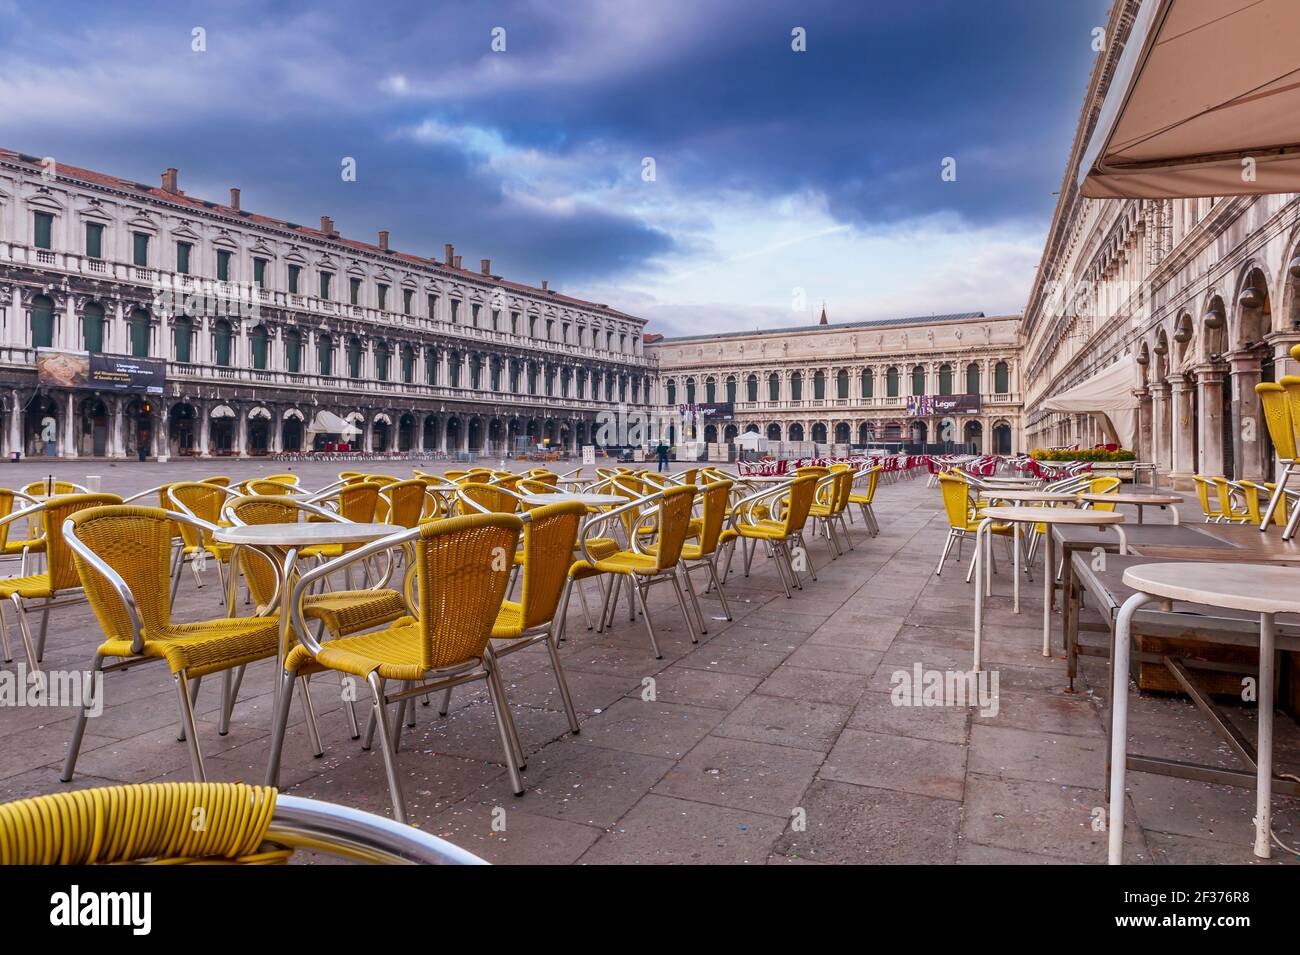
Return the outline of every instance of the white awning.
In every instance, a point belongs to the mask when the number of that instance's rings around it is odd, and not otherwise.
[[[1094,198],[1171,198],[1300,192],[1300,10],[1297,0],[1143,0],[1111,81],[1094,130],[1079,166],[1081,194]]]
[[[1096,415],[1109,437],[1124,448],[1135,450],[1138,400],[1133,393],[1138,381],[1137,364],[1131,355],[1105,368],[1091,377],[1062,393],[1042,401],[1041,408],[1061,412],[1088,413]]]
[[[318,411],[308,428],[308,435],[313,435],[318,433],[331,434],[337,434],[344,437],[351,437],[361,434],[360,429],[331,412],[325,411]]]
[[[765,443],[766,439],[756,431],[747,431],[738,435],[732,439],[732,443],[755,449],[760,443]]]

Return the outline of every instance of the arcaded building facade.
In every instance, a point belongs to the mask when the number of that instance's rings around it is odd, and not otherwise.
[[[1155,461],[1165,476],[1184,486],[1193,473],[1251,479],[1272,478],[1273,455],[1253,386],[1297,372],[1287,353],[1300,339],[1300,311],[1296,303],[1300,271],[1300,198],[1293,194],[1220,198],[1143,200],[1085,199],[1077,193],[1079,165],[1136,10],[1136,2],[1115,3],[1107,33],[1113,40],[1099,59],[1088,90],[1051,229],[1024,318],[1023,367],[1028,445],[1090,447],[1106,438],[1094,414],[1051,412],[1043,403],[1119,362],[1129,376],[1137,417],[1131,440],[1140,460]]]
[[[730,421],[698,414],[694,437],[707,443],[726,442],[742,431],[756,431],[770,441],[859,446],[906,446],[1007,454],[1020,451],[1021,390],[1018,351],[1020,319],[972,313],[844,323],[822,323],[749,332],[653,339],[647,349],[658,364],[652,399],[658,409],[690,417],[692,408],[728,406]]]
[[[505,280],[483,258],[477,270],[464,268],[450,244],[441,261],[395,251],[382,231],[373,243],[342,237],[328,216],[310,227],[247,212],[235,188],[226,204],[186,196],[173,169],[151,186],[0,149],[0,446],[6,454],[104,457],[254,455],[348,441],[356,450],[502,453],[527,439],[569,449],[591,441],[600,411],[646,405],[651,377],[641,319],[601,305]],[[355,434],[330,433],[322,422],[342,420],[358,430]],[[105,356],[114,360],[108,376],[93,371]]]

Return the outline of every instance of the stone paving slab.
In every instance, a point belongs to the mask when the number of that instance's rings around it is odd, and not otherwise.
[[[809,540],[819,579],[786,599],[771,561],[758,554],[747,579],[736,561],[727,588],[735,619],[727,622],[715,597],[700,594],[710,633],[692,644],[670,590],[656,587],[649,598],[664,658],[653,658],[642,620],[630,621],[622,603],[609,632],[588,631],[576,601],[560,653],[581,723],[580,735],[571,735],[544,649],[533,648],[505,660],[504,680],[527,756],[523,797],[511,794],[490,707],[481,686],[457,688],[445,719],[434,706],[415,706],[416,727],[404,730],[397,764],[411,822],[499,863],[1095,863],[1104,861],[1106,836],[1094,824],[1105,798],[1106,661],[1083,659],[1076,694],[1067,693],[1058,619],[1050,658],[1040,654],[1041,587],[1025,584],[1020,615],[1009,609],[1010,564],[1000,551],[984,653],[999,682],[995,709],[927,703],[895,691],[917,671],[970,668],[972,588],[963,581],[969,551],[934,574],[946,529],[938,492],[918,479],[880,487],[876,509],[883,533],[871,539],[860,522],[850,526],[854,549],[832,560],[824,542]],[[175,690],[164,667],[143,666],[107,676],[105,714],[91,721],[73,784],[56,779],[74,718],[71,710],[0,707],[0,799],[91,785],[189,778],[188,752],[176,739]],[[1129,778],[1127,857],[1135,863],[1251,862],[1253,792],[1134,773]],[[326,755],[310,754],[300,705],[292,709],[281,779],[285,791],[389,814],[389,797],[381,756],[347,737],[338,685],[325,676],[312,682]],[[269,743],[273,667],[250,666],[228,737],[216,735],[217,681],[204,681],[197,704],[200,740],[211,779],[261,782]],[[1239,764],[1186,700],[1151,694],[1131,697],[1134,747],[1233,767]],[[85,461],[57,465],[59,476],[101,475],[103,490],[124,493],[172,480],[224,473],[238,479],[285,469],[270,462],[225,460],[147,465]],[[99,639],[98,626],[85,606],[54,611],[46,665],[82,669]],[[176,608],[177,619],[196,619],[220,612],[214,571],[201,590],[186,576]],[[1277,754],[1284,770],[1300,761],[1300,734],[1293,719],[1278,717]],[[1275,829],[1295,845],[1300,800],[1276,799]],[[42,477],[44,464],[0,465],[0,484],[12,486]],[[331,481],[343,464],[295,466],[308,485]],[[1254,712],[1228,703],[1229,716],[1253,739]]]

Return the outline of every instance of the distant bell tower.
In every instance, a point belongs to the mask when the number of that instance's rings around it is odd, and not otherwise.
[[[828,321],[826,311],[825,304],[823,301],[823,306],[821,312],[819,321],[819,325],[828,325]]]

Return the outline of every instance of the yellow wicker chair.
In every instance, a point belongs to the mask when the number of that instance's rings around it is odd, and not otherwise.
[[[570,568],[570,574],[577,580],[600,575],[604,600],[601,611],[601,630],[611,619],[617,604],[616,593],[618,584],[624,581],[630,585],[641,611],[656,660],[662,658],[652,620],[648,611],[646,595],[652,585],[666,581],[672,583],[692,643],[698,641],[677,571],[689,527],[696,488],[692,485],[668,489],[614,508],[591,518],[584,528],[579,547],[583,557]],[[613,519],[627,519],[635,514],[627,539],[633,543],[630,548],[599,556],[592,542],[609,540],[594,533],[599,526]],[[647,553],[640,544],[643,529],[651,531],[657,539],[654,553]]]
[[[457,513],[461,515],[481,513],[487,512],[509,514],[517,512],[519,508],[519,497],[507,487],[479,482],[462,482],[457,491]]]
[[[857,504],[872,537],[879,535],[879,526],[874,513],[873,506],[874,498],[878,485],[881,467],[877,465],[866,467],[856,472],[849,497],[849,505]],[[852,521],[852,511],[849,509],[849,517]]]
[[[955,542],[959,545],[966,540],[974,540],[982,519],[972,496],[970,484],[962,477],[955,474],[941,473],[938,479],[949,527],[949,533],[935,572],[938,576]],[[1008,524],[992,524],[990,530],[996,535],[1011,538],[1013,528]],[[966,580],[970,580],[974,567],[973,559]]]
[[[486,864],[482,860],[437,837],[369,813],[336,804],[280,794],[273,788],[234,783],[150,783],[54,793],[0,805],[0,865],[225,864],[261,865],[286,863],[298,848],[360,862],[378,864]],[[201,817],[206,825],[196,827],[192,821]]]
[[[188,561],[199,589],[203,586],[200,571],[209,556],[216,560],[223,598],[226,590],[225,568],[230,562],[231,547],[215,541],[207,527],[219,526],[221,510],[226,501],[238,494],[228,488],[218,484],[203,482],[179,482],[167,486],[165,493],[171,506],[165,509],[176,511],[197,519],[198,523],[179,523],[179,530],[182,540],[172,571],[172,600],[176,596],[183,567]]]
[[[707,634],[708,630],[689,571],[703,567],[709,571],[710,581],[705,592],[716,591],[726,620],[733,620],[717,568],[716,562],[724,524],[728,518],[732,481],[720,480],[708,484],[697,490],[701,503],[701,517],[691,521],[687,539],[682,548],[680,564],[684,582],[694,608],[701,634]],[[646,545],[647,552],[653,553],[658,545]]]
[[[181,712],[182,736],[188,740],[194,779],[204,781],[205,775],[196,730],[191,691],[197,692],[197,681],[206,675],[232,670],[260,659],[275,658],[280,625],[276,617],[221,618],[190,623],[173,622],[166,574],[171,553],[173,523],[201,525],[192,517],[151,507],[121,505],[92,507],[74,512],[66,526],[80,581],[106,639],[95,651],[91,673],[112,672],[153,660],[164,660],[172,672]],[[89,712],[82,707],[77,718],[61,778],[71,780]]]
[[[1223,517],[1222,513],[1219,509],[1217,488],[1213,485],[1213,478],[1207,478],[1200,475],[1193,475],[1192,478],[1199,503],[1203,512],[1205,523],[1220,523]]]
[[[363,547],[303,574],[293,589],[291,604],[294,626],[300,642],[287,657],[275,723],[266,784],[277,785],[291,694],[298,675],[332,669],[366,680],[372,693],[372,715],[365,746],[378,730],[396,820],[405,821],[405,808],[396,766],[397,722],[390,724],[388,705],[476,680],[487,682],[513,792],[523,794],[519,768],[521,750],[489,641],[504,595],[523,523],[517,516],[485,513],[426,524]],[[302,606],[313,583],[343,566],[407,543],[414,548],[416,557],[412,570],[418,594],[418,616],[402,618],[382,630],[321,643],[309,632]],[[388,683],[400,683],[400,689],[390,693]]]
[[[11,532],[17,521],[0,523],[0,559],[16,559],[20,561],[19,576],[27,576],[29,555],[44,554],[45,542],[37,527],[14,536]],[[0,488],[0,521],[14,513],[15,502],[22,504],[21,511],[37,506],[39,502],[23,493],[5,488]],[[5,662],[10,659],[6,648]],[[38,516],[35,511],[31,516]]]
[[[345,485],[329,492],[308,498],[308,502],[320,506],[331,503],[335,506],[337,515],[347,521],[355,523],[371,523],[375,521],[375,514],[379,499],[379,485],[363,478],[355,483]],[[302,558],[325,560],[333,559],[356,547],[355,545],[323,544],[303,548],[299,553]],[[320,521],[326,518],[312,518]]]
[[[6,660],[11,659],[8,626],[4,612],[4,601],[9,601],[16,611],[20,638],[27,656],[29,668],[34,675],[40,673],[39,665],[44,655],[50,610],[83,600],[82,586],[64,535],[64,521],[80,510],[106,504],[119,504],[122,498],[111,494],[69,494],[52,497],[30,509],[12,514],[2,520],[8,522],[38,516],[42,522],[46,557],[45,569],[41,572],[17,577],[0,579],[0,632],[3,636]],[[41,600],[42,619],[38,639],[33,640],[27,618],[27,602]]]
[[[1223,523],[1245,524],[1252,523],[1250,513],[1244,501],[1243,496],[1235,483],[1222,476],[1215,476],[1210,479],[1216,493],[1219,515],[1218,522]]]
[[[393,482],[383,486],[380,495],[387,505],[386,522],[398,526],[410,528],[418,525],[426,510],[427,487],[424,481],[416,479]]]
[[[790,483],[759,491],[741,500],[732,510],[730,527],[722,532],[721,541],[730,545],[723,581],[728,578],[736,542],[744,542],[745,552],[744,575],[748,578],[754,552],[760,543],[766,545],[775,561],[787,598],[792,598],[791,583],[798,589],[803,589],[793,553],[796,543],[812,579],[816,580],[815,570],[802,532],[812,506],[818,482],[823,475],[814,471],[794,477]],[[770,513],[773,506],[780,511],[780,518],[759,515]]]
[[[1292,400],[1286,388],[1280,384],[1268,382],[1256,385],[1255,389],[1260,401],[1268,432],[1281,468],[1276,480],[1272,486],[1268,504],[1258,523],[1262,531],[1278,509],[1286,510],[1285,488],[1297,463],[1297,445],[1295,421],[1292,409]],[[1291,389],[1297,393],[1296,403],[1300,405],[1300,389],[1293,384]],[[1293,376],[1285,376],[1283,381],[1297,381]],[[1285,526],[1285,518],[1280,522]]]
[[[849,549],[854,549],[843,514],[848,507],[855,475],[851,468],[844,466],[836,466],[818,483],[818,492],[808,514],[814,521],[814,530],[819,526],[826,536],[832,556],[836,558],[844,553],[835,529],[837,523],[844,532]]]

